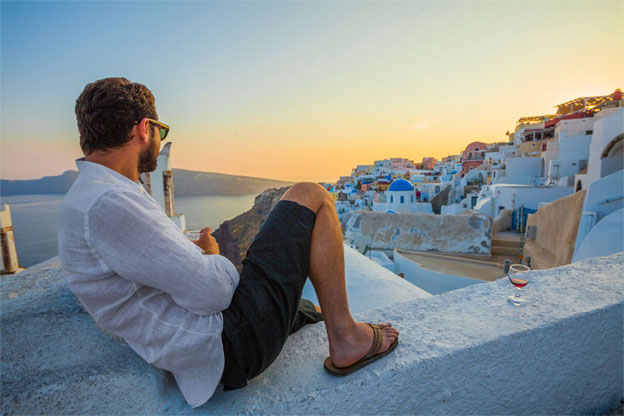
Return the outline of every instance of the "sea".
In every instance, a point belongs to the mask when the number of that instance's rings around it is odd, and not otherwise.
[[[0,196],[0,207],[4,208],[4,202],[9,203],[11,212],[15,241],[19,264],[25,267],[29,267],[58,255],[57,234],[58,210],[64,195],[50,195],[36,194],[34,195]],[[222,223],[250,209],[257,194],[237,196],[187,196],[175,198],[175,213],[185,215],[187,229],[194,230],[209,227],[215,230]]]

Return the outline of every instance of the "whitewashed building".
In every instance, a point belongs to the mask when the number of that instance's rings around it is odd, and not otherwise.
[[[560,140],[557,146],[553,146],[556,150],[558,154],[556,159],[548,160],[547,179],[547,183],[558,183],[572,186],[574,183],[574,176],[582,171],[587,165],[589,157],[589,147],[593,136],[583,131],[580,135],[568,136],[562,133],[559,137]],[[551,150],[547,150],[549,157]]]
[[[529,210],[536,211],[542,203],[548,203],[573,193],[573,187],[551,186],[536,186],[517,184],[494,184],[496,185],[485,186],[481,189],[476,203],[473,209],[485,215],[496,216],[500,211],[504,209],[513,211],[522,207]]]
[[[539,185],[544,183],[543,160],[541,157],[515,157],[513,158],[506,158],[505,163],[505,173],[503,177],[498,177],[491,182],[494,184],[506,184]]]
[[[451,186],[451,182],[430,181],[428,182],[424,182],[418,185],[418,189],[421,193],[421,200],[425,202],[430,202],[432,199],[446,188]]]
[[[583,188],[584,189],[592,183],[599,179],[622,169],[624,161],[624,107],[617,107],[615,108],[607,108],[595,115],[593,134],[589,154],[589,163],[587,175],[587,182]]]
[[[411,213],[433,213],[432,207],[430,203],[418,202],[416,199],[416,191],[413,185],[408,181],[404,179],[398,179],[393,181],[385,193],[385,202],[376,202],[373,206],[373,211],[380,212]]]

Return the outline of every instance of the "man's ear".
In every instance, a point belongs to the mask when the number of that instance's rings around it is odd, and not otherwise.
[[[134,131],[135,137],[137,137],[141,143],[149,143],[151,125],[147,119],[148,118],[143,118],[138,124],[134,126]]]

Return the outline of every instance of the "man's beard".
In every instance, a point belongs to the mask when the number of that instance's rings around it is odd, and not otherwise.
[[[157,160],[159,152],[158,144],[156,144],[155,137],[152,130],[150,137],[150,146],[142,151],[139,156],[139,161],[138,165],[139,173],[147,173],[151,172],[155,170],[157,166]]]

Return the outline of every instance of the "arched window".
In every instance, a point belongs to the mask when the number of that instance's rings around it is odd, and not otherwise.
[[[403,204],[404,202],[404,196],[400,196],[400,203]]]
[[[393,196],[390,197],[390,202],[393,203]]]
[[[624,134],[620,134],[611,140],[604,150],[601,156],[601,178],[621,170],[624,169]]]
[[[414,200],[414,195],[411,195],[411,201],[413,204]]]

